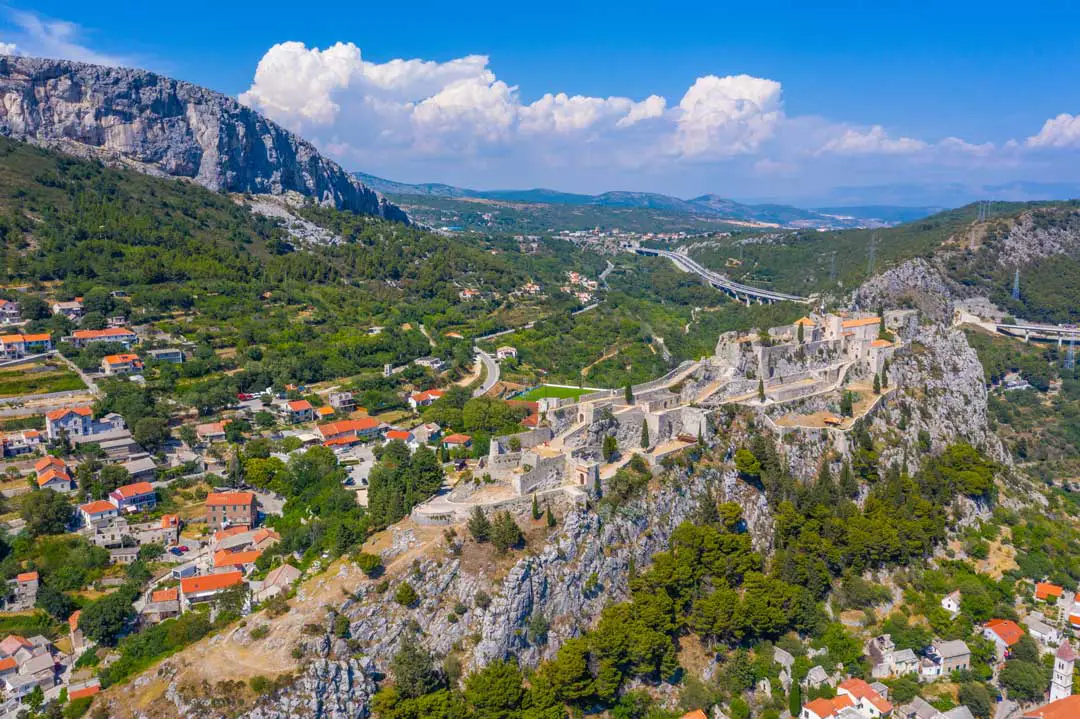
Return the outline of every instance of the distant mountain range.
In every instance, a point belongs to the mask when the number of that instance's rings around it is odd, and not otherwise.
[[[709,194],[686,200],[658,193],[613,191],[595,195],[568,193],[542,188],[519,190],[476,190],[437,183],[410,184],[393,181],[357,171],[354,176],[367,186],[408,204],[408,197],[418,197],[467,200],[485,200],[497,202],[618,208],[635,208],[708,219],[796,228],[833,229],[872,226],[886,226],[922,218],[944,209],[940,207],[855,206],[807,209],[781,204],[748,204]]]

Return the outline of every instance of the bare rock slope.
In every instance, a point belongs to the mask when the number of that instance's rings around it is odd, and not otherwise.
[[[107,67],[67,61],[21,57],[0,57],[0,134],[110,164],[128,166],[150,174],[186,178],[217,191],[278,195],[297,192],[325,206],[407,222],[406,213],[320,154],[314,146],[226,95],[142,70]]]

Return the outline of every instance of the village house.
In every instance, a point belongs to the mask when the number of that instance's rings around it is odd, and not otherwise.
[[[263,552],[256,550],[238,551],[220,550],[213,555],[213,573],[240,571],[246,575],[255,569],[255,563]]]
[[[75,330],[70,338],[63,338],[70,341],[76,348],[83,348],[95,343],[105,342],[121,344],[126,350],[138,341],[138,336],[128,328],[122,327],[112,327],[100,330]]]
[[[44,353],[53,349],[51,336],[47,333],[37,333],[33,334],[16,334],[0,336],[0,357],[8,359],[13,358],[19,358],[29,355]]]
[[[69,639],[71,643],[73,653],[76,655],[80,654],[87,646],[87,642],[83,632],[79,626],[79,619],[81,616],[81,610],[77,610],[72,613],[68,620],[69,630]]]
[[[53,456],[47,456],[37,461],[34,466],[36,477],[36,482],[39,489],[50,489],[60,492],[70,492],[76,489],[75,483],[71,477],[66,464],[63,459]]]
[[[961,640],[951,640],[947,641],[936,641],[932,644],[930,654],[937,659],[938,672],[934,676],[947,676],[956,671],[970,670],[971,666],[971,651],[966,643]]]
[[[954,590],[954,591],[946,595],[941,601],[942,608],[949,612],[950,616],[954,618],[961,612],[960,604],[962,596],[960,590]]]
[[[1053,603],[1060,599],[1063,593],[1063,588],[1054,584],[1046,582],[1039,582],[1035,584],[1034,597],[1036,601]]]
[[[42,445],[42,435],[38,430],[28,429],[9,433],[0,438],[0,443],[3,449],[2,456],[7,457],[14,457],[35,452]]]
[[[839,694],[831,698],[818,698],[804,704],[799,719],[837,719],[846,710],[854,707],[854,703],[849,696]]]
[[[437,440],[441,437],[442,429],[437,423],[425,423],[411,430],[416,441],[422,444],[428,444]]]
[[[440,373],[446,369],[446,364],[442,359],[435,357],[425,357],[413,360],[413,364],[429,369],[437,373]]]
[[[459,433],[455,433],[447,436],[442,439],[442,445],[449,449],[464,448],[468,448],[472,446],[472,438],[468,435]]]
[[[8,698],[21,699],[39,686],[46,691],[57,685],[58,663],[55,656],[56,650],[50,641],[43,636],[37,635],[27,639],[18,635],[9,635],[0,645],[0,662],[2,662],[2,677],[5,693]]]
[[[72,301],[56,302],[50,307],[53,315],[62,315],[72,321],[76,321],[82,317],[83,313],[83,305],[79,300]]]
[[[515,347],[509,346],[503,346],[496,349],[496,356],[497,360],[501,361],[508,358],[517,358],[517,351]]]
[[[144,365],[137,354],[124,353],[104,356],[101,363],[102,370],[106,376],[112,376],[124,374],[128,374],[142,371]]]
[[[1005,658],[1008,654],[1009,649],[1023,636],[1024,632],[1016,623],[1010,620],[992,619],[984,625],[982,634],[984,638],[994,643],[997,655],[999,659]]]
[[[208,443],[221,442],[226,440],[226,434],[225,427],[228,422],[222,421],[214,422],[200,424],[196,426],[196,436],[199,442]]]
[[[445,391],[438,389],[431,389],[425,391],[417,392],[410,394],[408,398],[408,403],[413,410],[417,410],[422,407],[430,406],[433,402],[445,395]]]
[[[330,392],[328,396],[328,401],[331,408],[336,411],[349,412],[355,407],[355,400],[352,392],[346,391],[340,391],[338,392]]]
[[[409,444],[414,442],[414,438],[411,432],[407,430],[395,429],[386,431],[384,438],[387,442],[394,441],[398,441]]]
[[[326,405],[315,408],[315,417],[316,421],[331,418],[335,413],[334,408],[328,405]]]
[[[1063,639],[1060,631],[1046,622],[1044,616],[1038,612],[1034,612],[1024,617],[1022,621],[1031,637],[1045,646],[1057,647]]]
[[[147,353],[153,360],[164,363],[177,364],[182,364],[184,361],[184,354],[182,350],[178,348],[163,348],[150,350]]]
[[[79,516],[84,526],[89,527],[106,522],[119,516],[119,510],[113,503],[103,500],[96,500],[79,506]]]
[[[312,421],[314,418],[314,408],[308,400],[292,400],[286,402],[279,407],[283,418],[288,422],[293,423],[300,423]]]
[[[256,603],[260,603],[280,594],[289,592],[292,586],[301,576],[300,570],[290,564],[283,564],[271,570],[262,582],[252,582],[253,599]]]
[[[1024,714],[1022,719],[1077,719],[1080,715],[1080,695],[1071,695],[1048,703],[1036,709],[1030,710]]]
[[[480,291],[472,288],[465,288],[459,292],[459,298],[464,301],[472,301],[481,297]]]
[[[221,551],[232,552],[257,551],[262,552],[280,541],[280,535],[272,529],[266,528],[252,528],[242,525],[236,525],[217,531],[213,538],[213,548],[215,552]]]
[[[65,408],[51,411],[46,414],[46,435],[50,441],[56,441],[65,436],[73,441],[87,440],[91,438],[109,434],[124,428],[123,418],[119,414],[111,413],[98,420],[93,420],[93,410],[88,406]]]
[[[318,425],[316,431],[325,444],[342,439],[350,439],[359,440],[372,438],[378,436],[382,427],[378,421],[368,417],[362,417],[354,420],[345,420]]]
[[[35,606],[40,580],[38,572],[32,571],[17,574],[15,578],[7,581],[8,596],[6,598],[5,606],[8,611],[18,611],[31,609]]]
[[[149,599],[144,605],[139,614],[139,623],[145,625],[151,625],[159,623],[167,619],[179,616],[180,612],[180,594],[178,586],[165,589],[153,591]]]
[[[18,323],[21,319],[21,310],[19,302],[5,299],[0,299],[0,324],[11,324]]]
[[[133,512],[150,510],[156,505],[156,493],[152,485],[148,482],[143,481],[121,486],[109,493],[109,500],[121,511]]]
[[[862,714],[870,719],[878,719],[882,717],[889,717],[893,709],[892,704],[883,696],[883,691],[887,692],[886,688],[880,684],[871,685],[862,679],[850,678],[837,685],[837,697],[846,696],[850,698],[853,704]]]
[[[200,576],[188,577],[181,580],[179,593],[181,613],[191,609],[193,605],[210,601],[221,592],[244,583],[244,574],[236,570],[222,573]]]
[[[257,522],[258,515],[256,498],[253,492],[221,492],[208,495],[205,503],[207,524],[212,529],[216,530],[235,525],[242,525],[246,527],[253,527]]]
[[[143,455],[132,458],[121,464],[127,470],[132,479],[142,481],[149,481],[155,479],[157,467],[153,459],[148,455]]]

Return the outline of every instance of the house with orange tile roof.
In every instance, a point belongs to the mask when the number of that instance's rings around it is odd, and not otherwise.
[[[101,365],[103,371],[106,376],[112,376],[124,374],[128,374],[142,371],[143,364],[138,355],[130,353],[123,353],[104,356],[102,360]]]
[[[36,473],[36,482],[39,489],[51,489],[55,491],[65,493],[76,490],[76,485],[69,473],[65,464],[56,458],[50,458],[52,461]],[[38,463],[42,464],[44,460]]]
[[[195,427],[196,435],[199,441],[209,443],[225,441],[226,437],[226,428],[227,421],[219,421],[200,424]]]
[[[438,399],[445,395],[445,391],[440,389],[431,389],[425,391],[417,392],[410,394],[408,398],[408,403],[413,410],[418,410],[419,408],[429,406]]]
[[[93,410],[88,406],[81,406],[58,409],[46,413],[46,432],[50,441],[55,441],[59,439],[62,433],[68,436],[86,436],[92,434],[93,426]]]
[[[315,429],[325,444],[330,441],[346,438],[363,440],[378,436],[382,426],[380,422],[370,417],[362,417],[357,419],[343,420],[318,425]]]
[[[115,505],[121,512],[146,511],[154,508],[157,500],[155,488],[148,482],[141,481],[119,487],[109,493],[109,501]]]
[[[96,500],[79,506],[79,514],[83,525],[88,527],[97,524],[106,522],[119,516],[119,509],[111,502],[103,500]]]
[[[1057,600],[1062,596],[1063,588],[1054,584],[1046,582],[1037,582],[1035,586],[1034,596],[1037,601],[1048,602]]]
[[[1001,619],[992,619],[983,626],[983,633],[984,638],[994,643],[999,658],[1006,657],[1010,648],[1017,643],[1024,634],[1023,629],[1013,621]]]
[[[138,341],[138,336],[132,331],[124,327],[111,327],[100,330],[75,330],[71,336],[63,339],[72,343],[75,347],[83,348],[91,344],[103,342],[121,344],[126,350]]]
[[[96,696],[101,690],[101,686],[97,683],[92,683],[77,689],[73,689],[69,691],[68,696],[69,700],[76,700]]]
[[[181,611],[188,611],[193,605],[209,601],[223,591],[244,583],[244,574],[238,570],[219,573],[189,577],[180,580],[180,599]]]
[[[442,439],[442,445],[450,449],[454,449],[460,447],[467,448],[472,446],[472,438],[468,434],[456,433],[447,436]]]
[[[219,492],[208,495],[205,502],[207,523],[210,528],[216,530],[236,525],[242,525],[246,527],[254,526],[258,520],[257,501],[253,492]]]
[[[837,697],[846,696],[850,698],[853,704],[862,714],[870,719],[878,719],[890,716],[894,706],[876,689],[864,680],[852,677],[842,682],[837,687]],[[885,686],[877,684],[878,688]]]
[[[35,606],[40,580],[39,573],[35,571],[18,573],[16,577],[7,581],[7,596],[5,600],[5,609],[9,611],[19,611],[32,608]],[[0,644],[0,654],[4,649]],[[7,652],[10,654],[15,652]]]
[[[77,610],[72,613],[67,622],[69,627],[69,636],[74,653],[79,653],[86,648],[87,643],[83,632],[79,627],[79,620],[81,616],[81,610]]]
[[[325,419],[330,417],[335,414],[334,408],[328,405],[324,405],[316,408],[315,413],[317,419]]]
[[[0,358],[19,358],[29,355],[39,354],[53,349],[52,338],[48,333],[36,333],[32,334],[12,334],[0,335]]]
[[[247,573],[254,569],[255,562],[263,553],[258,550],[236,551],[220,550],[213,555],[213,571],[217,573],[238,570]]]
[[[280,406],[280,411],[284,419],[291,423],[300,423],[314,420],[314,408],[308,400],[289,400]]]
[[[700,709],[696,709],[682,715],[681,719],[708,719],[708,717],[704,711]]]
[[[34,452],[42,445],[43,434],[37,430],[27,429],[8,433],[0,437],[0,445],[2,445],[2,457],[14,457]]]
[[[387,442],[394,441],[399,441],[407,444],[413,441],[413,436],[411,432],[407,430],[395,429],[386,431],[384,437]]]
[[[841,711],[855,705],[849,695],[838,695],[832,698],[819,698],[803,704],[803,708],[799,719],[832,719],[838,716]]]

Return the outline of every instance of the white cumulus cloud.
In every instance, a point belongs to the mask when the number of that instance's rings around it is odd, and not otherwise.
[[[848,128],[829,141],[821,148],[821,152],[826,154],[853,155],[903,155],[917,153],[927,149],[929,145],[923,141],[906,137],[892,138],[881,125],[875,125],[868,129],[860,129]]]
[[[710,75],[696,80],[680,101],[676,118],[676,131],[673,139],[675,153],[685,156],[728,156],[756,151],[764,141],[770,138],[783,117],[781,105],[781,84],[775,81],[743,75],[724,77]]]
[[[1063,113],[1046,121],[1038,134],[1027,138],[1025,142],[1026,146],[1032,148],[1080,148],[1080,115],[1074,115]]]

